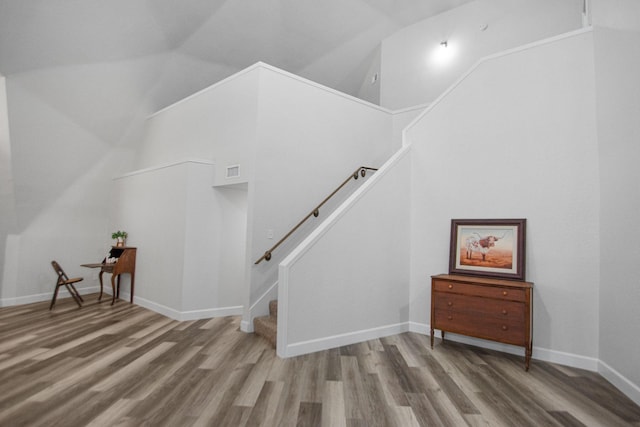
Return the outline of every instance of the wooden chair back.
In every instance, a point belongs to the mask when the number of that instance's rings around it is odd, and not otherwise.
[[[54,291],[53,297],[49,308],[51,311],[56,301],[59,289],[61,286],[65,286],[67,290],[75,300],[79,307],[82,307],[83,300],[79,293],[73,284],[83,280],[83,277],[69,278],[60,265],[57,261],[53,260],[51,263],[53,268],[58,276]]]

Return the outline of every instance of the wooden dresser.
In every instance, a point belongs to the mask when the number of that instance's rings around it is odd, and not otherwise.
[[[434,330],[440,330],[444,341],[445,331],[524,347],[525,351],[525,370],[529,369],[532,347],[532,293],[533,283],[527,282],[457,275],[438,275],[432,277],[431,304],[431,348],[434,344]]]

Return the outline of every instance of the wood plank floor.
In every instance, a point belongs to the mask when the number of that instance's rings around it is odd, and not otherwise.
[[[523,358],[440,340],[432,351],[425,336],[409,333],[289,359],[279,359],[265,339],[239,331],[239,317],[179,322],[120,300],[113,308],[107,303],[97,304],[97,295],[89,295],[82,310],[69,299],[60,300],[51,313],[46,302],[0,309],[0,426],[403,426],[640,426],[640,408],[597,374],[533,360],[529,373],[523,370]]]

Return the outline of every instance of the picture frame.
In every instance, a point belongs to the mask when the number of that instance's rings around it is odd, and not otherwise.
[[[483,276],[516,280],[525,280],[526,219],[451,219],[450,257],[449,274],[457,274]]]

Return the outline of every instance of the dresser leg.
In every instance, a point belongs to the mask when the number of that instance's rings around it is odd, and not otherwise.
[[[529,345],[525,350],[525,371],[528,371],[530,366],[530,361],[532,353],[532,346],[530,343]]]
[[[444,343],[445,337],[445,331],[443,330],[441,330],[441,338]]]
[[[434,330],[432,327],[430,330],[430,339],[431,349],[433,349],[434,345]]]

